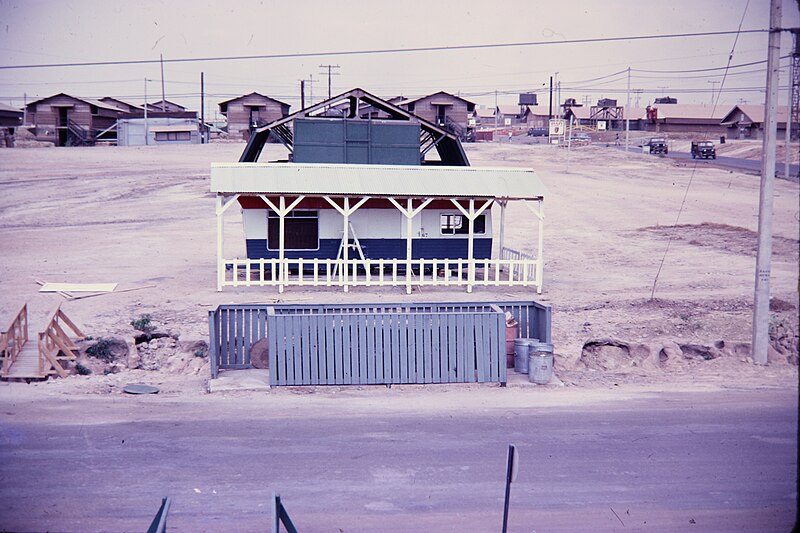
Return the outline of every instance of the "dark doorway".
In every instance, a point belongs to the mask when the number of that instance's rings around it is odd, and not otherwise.
[[[57,130],[57,146],[67,146],[68,136],[68,123],[69,119],[68,114],[69,108],[65,107],[59,107],[58,110],[59,115],[58,119]]]

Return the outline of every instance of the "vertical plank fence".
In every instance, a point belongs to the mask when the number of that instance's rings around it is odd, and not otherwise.
[[[250,349],[260,339],[267,338],[271,386],[475,382],[506,382],[504,312],[509,311],[519,323],[518,337],[536,337],[545,342],[551,342],[551,307],[532,301],[490,303],[467,302],[457,303],[322,305],[223,305],[209,312],[209,328],[212,377],[216,378],[221,370],[251,368]]]

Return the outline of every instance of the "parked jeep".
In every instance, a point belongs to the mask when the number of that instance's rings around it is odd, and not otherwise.
[[[668,154],[668,149],[667,142],[665,138],[651,138],[648,143],[649,149],[650,154]]]
[[[691,146],[691,156],[693,159],[698,158],[702,158],[706,159],[709,158],[716,159],[716,154],[714,144],[710,141],[692,141]]]
[[[548,134],[548,129],[546,128],[529,128],[527,134],[529,136],[535,137],[542,136],[547,136]]]

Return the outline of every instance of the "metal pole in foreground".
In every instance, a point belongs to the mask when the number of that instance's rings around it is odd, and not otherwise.
[[[502,533],[507,533],[508,516],[510,497],[510,488],[511,484],[516,478],[518,467],[518,455],[514,444],[510,444],[508,449],[507,470],[505,490],[504,509],[502,529]]]
[[[765,117],[765,129],[764,133],[759,202],[758,247],[756,263],[752,337],[751,350],[753,361],[757,364],[766,364],[768,360],[769,324],[769,303],[770,269],[772,246],[773,196],[776,161],[777,115],[779,71],[781,8],[781,0],[770,0],[770,30],[768,46]]]
[[[792,123],[792,73],[791,71],[792,67],[790,64],[789,71],[789,84],[787,90],[788,99],[786,123],[785,127],[784,156],[784,179],[789,179],[791,175],[790,170],[791,137]]]
[[[148,115],[147,92],[147,79],[145,76],[144,81],[144,135],[145,145],[149,145],[148,134]]]

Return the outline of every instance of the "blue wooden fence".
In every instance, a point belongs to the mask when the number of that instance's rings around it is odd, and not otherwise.
[[[250,349],[253,343],[266,337],[269,342],[270,385],[305,385],[431,383],[506,381],[504,311],[510,312],[519,322],[518,337],[535,337],[551,343],[551,307],[532,301],[527,302],[463,303],[320,305],[223,305],[209,313],[211,373],[216,378],[220,369],[250,368]]]

